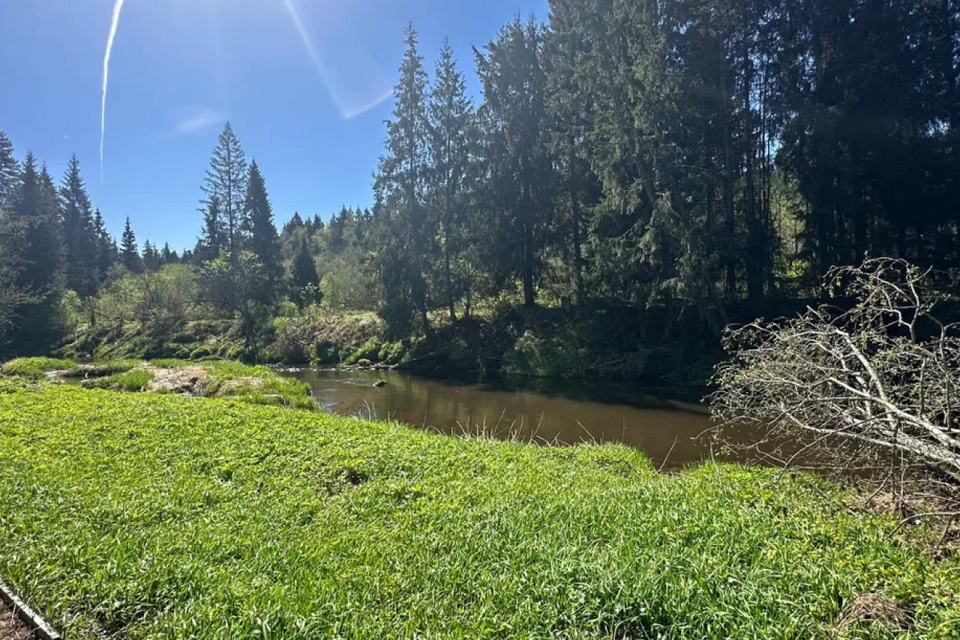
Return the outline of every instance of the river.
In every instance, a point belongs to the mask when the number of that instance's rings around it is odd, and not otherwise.
[[[347,371],[308,369],[280,370],[281,375],[294,377],[309,384],[318,402],[324,410],[335,414],[392,420],[448,434],[480,434],[501,438],[517,438],[545,443],[574,444],[587,441],[624,443],[643,451],[659,466],[676,467],[699,461],[711,455],[708,438],[696,439],[711,426],[707,409],[698,403],[699,393],[683,397],[641,389],[628,384],[530,380],[457,380],[424,378],[394,371]]]

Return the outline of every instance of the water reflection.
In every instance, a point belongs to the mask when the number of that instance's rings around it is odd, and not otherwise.
[[[708,442],[694,439],[710,427],[708,412],[697,401],[699,394],[692,393],[682,398],[620,384],[531,380],[492,380],[480,381],[427,379],[398,372],[353,372],[303,369],[283,373],[308,383],[321,406],[332,413],[389,419],[450,434],[479,432],[498,437],[534,438],[544,441],[571,444],[585,441],[622,442],[646,452],[658,465],[669,457],[667,466],[677,466],[701,460],[710,454]],[[387,383],[378,388],[374,386],[380,379]]]

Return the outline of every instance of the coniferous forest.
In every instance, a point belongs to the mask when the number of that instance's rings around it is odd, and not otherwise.
[[[423,53],[413,26],[408,29],[382,155],[372,183],[372,206],[331,212],[274,212],[269,197],[270,167],[260,168],[229,123],[219,135],[206,176],[198,176],[197,246],[177,252],[161,238],[138,238],[129,218],[119,238],[112,236],[87,192],[77,158],[58,181],[29,150],[15,150],[0,132],[0,336],[6,353],[50,352],[91,329],[137,323],[169,338],[187,322],[228,321],[249,344],[278,327],[278,320],[318,312],[375,312],[391,340],[426,335],[503,308],[625,309],[662,318],[654,342],[681,317],[717,335],[733,314],[768,308],[771,302],[824,298],[823,277],[834,265],[857,264],[866,256],[888,256],[947,271],[960,267],[960,9],[957,0],[732,0],[552,0],[547,24],[517,18],[475,51],[473,60],[456,60],[450,47]],[[465,78],[475,72],[483,95],[470,96]]]

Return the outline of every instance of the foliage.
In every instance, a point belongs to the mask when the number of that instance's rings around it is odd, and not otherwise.
[[[222,313],[238,318],[241,322],[243,334],[251,340],[263,325],[268,314],[268,304],[270,293],[267,273],[261,260],[252,252],[245,250],[240,252],[234,260],[224,249],[219,258],[204,264],[201,276],[205,299]]]
[[[955,557],[938,564],[918,548],[889,539],[893,522],[840,509],[821,495],[840,496],[822,481],[803,475],[778,477],[774,471],[707,464],[681,474],[657,475],[642,454],[617,445],[545,449],[522,444],[450,438],[399,426],[221,401],[52,387],[0,394],[0,540],[0,571],[29,601],[71,637],[182,635],[200,640],[271,634],[282,638],[422,636],[488,638],[608,637],[789,638],[829,633],[841,610],[860,593],[883,593],[913,611],[912,635],[931,639],[956,637],[959,586]],[[860,630],[857,637],[890,638],[897,632],[877,626]]]

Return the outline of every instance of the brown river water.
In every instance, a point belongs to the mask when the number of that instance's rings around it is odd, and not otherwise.
[[[712,426],[706,409],[699,401],[702,393],[692,392],[684,398],[627,384],[531,380],[494,380],[472,381],[424,378],[394,371],[340,371],[303,369],[299,370],[280,370],[281,375],[293,377],[309,384],[322,409],[335,414],[392,420],[447,434],[479,434],[501,438],[515,438],[550,443],[613,442],[624,443],[643,451],[658,465],[677,467],[700,461],[710,456],[709,438],[696,438]],[[379,387],[373,386],[381,380],[387,383]]]

